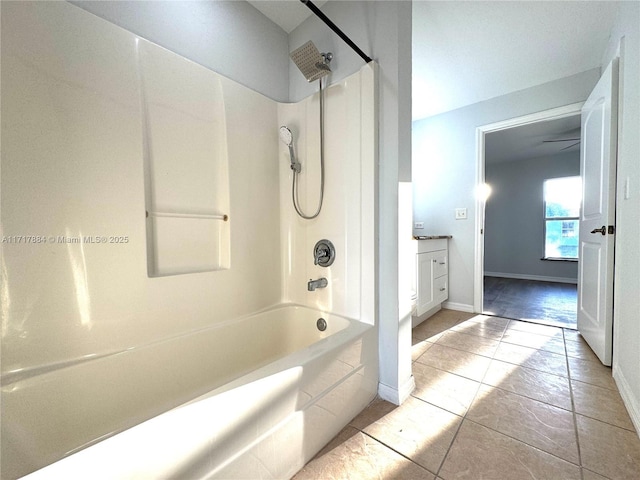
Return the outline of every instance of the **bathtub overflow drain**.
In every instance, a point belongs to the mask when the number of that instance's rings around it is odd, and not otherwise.
[[[316,323],[318,330],[323,331],[325,331],[327,327],[327,323],[325,319],[323,318],[319,318]]]

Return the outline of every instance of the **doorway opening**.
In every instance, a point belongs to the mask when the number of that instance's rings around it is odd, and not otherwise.
[[[573,198],[581,191],[575,188],[572,196],[568,188],[580,175],[580,103],[478,128],[478,186],[484,186],[484,193],[478,200],[475,291],[474,308],[485,314],[575,329],[577,317],[577,284],[579,259],[577,252],[578,212],[581,198]]]

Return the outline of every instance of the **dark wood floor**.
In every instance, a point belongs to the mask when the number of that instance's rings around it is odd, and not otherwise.
[[[568,328],[576,329],[577,307],[577,286],[572,284],[534,281],[493,277],[484,276],[484,306],[483,313],[514,319],[529,321]]]

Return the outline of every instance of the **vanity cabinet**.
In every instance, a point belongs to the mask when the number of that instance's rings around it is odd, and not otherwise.
[[[419,240],[416,262],[416,288],[417,292],[416,313],[419,317],[448,299],[448,248],[447,239],[436,239],[432,240]]]

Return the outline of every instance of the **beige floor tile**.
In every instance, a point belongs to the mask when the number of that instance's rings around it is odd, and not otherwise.
[[[530,479],[548,479],[579,480],[581,476],[579,467],[519,441],[465,419],[438,475],[445,479],[473,479],[517,480]]]
[[[503,335],[502,342],[509,343],[550,352],[562,355],[566,355],[564,342],[562,338],[550,337],[517,330],[509,330]]]
[[[425,479],[432,480],[436,477],[419,466],[403,457],[396,452],[352,427],[347,427],[322,450],[318,455],[293,477],[295,480],[374,479],[411,479],[420,480]]]
[[[496,388],[482,385],[474,401],[467,414],[466,418],[566,460],[575,464],[579,464],[578,448],[576,441],[575,426],[572,412],[513,393]]]
[[[465,378],[416,362],[413,365],[413,373],[416,384],[416,388],[412,395],[420,399],[458,415],[464,415],[471,404],[480,384],[478,382]]]
[[[581,334],[577,330],[565,328],[564,327],[563,332],[565,340],[573,341],[577,341],[582,338]]]
[[[565,340],[567,356],[573,357],[596,362],[601,362],[589,346],[584,339],[580,338],[576,340]]]
[[[452,331],[448,331],[435,343],[442,345],[489,357],[492,357],[499,343],[498,341],[485,338],[473,335],[469,335]]]
[[[511,320],[505,318],[487,315],[478,314],[472,317],[466,321],[469,322],[479,323],[494,329],[500,329],[504,331],[507,327]]]
[[[567,376],[567,362],[565,356],[508,343],[501,342],[495,353],[494,358],[505,362],[512,363],[544,372],[558,375]]]
[[[427,340],[433,342],[437,341],[453,324],[448,321],[434,321],[432,317],[412,329],[412,337],[422,340]]]
[[[414,337],[412,339],[412,346],[411,353],[412,361],[414,361],[428,350],[430,349],[433,343],[426,340],[420,340]]]
[[[364,430],[368,426],[398,408],[398,406],[393,404],[378,397],[373,401],[359,414],[348,424],[360,430]]]
[[[449,448],[463,418],[449,412],[417,399],[410,397],[401,405],[365,428],[364,432],[432,472],[437,472]]]
[[[511,321],[507,328],[507,331],[511,330],[515,330],[553,337],[560,339],[563,339],[563,328],[549,326],[526,322],[515,320],[511,320]]]
[[[640,475],[640,439],[636,433],[592,419],[577,414],[578,437],[580,445],[582,462],[583,467],[614,480],[621,479],[637,479]]]
[[[605,366],[601,363],[576,358],[568,357],[569,367],[571,378],[582,382],[607,388],[617,390],[617,387],[613,378],[611,368]]]
[[[464,351],[444,346],[435,343],[429,350],[416,360],[423,364],[477,381],[481,381],[492,359]]]
[[[492,360],[482,383],[493,386],[562,408],[572,410],[572,404],[568,378],[539,371],[496,360]]]
[[[575,410],[578,413],[628,430],[635,431],[633,424],[618,392],[613,390],[572,380],[571,383],[573,391]]]
[[[465,321],[470,318],[474,317],[476,315],[475,313],[465,312],[443,308],[435,314],[432,318],[437,318],[443,320],[454,321],[454,323],[457,323]]]
[[[500,340],[502,337],[504,332],[504,328],[496,327],[488,324],[473,322],[470,320],[458,324],[450,328],[450,331],[483,337],[495,340]]]

